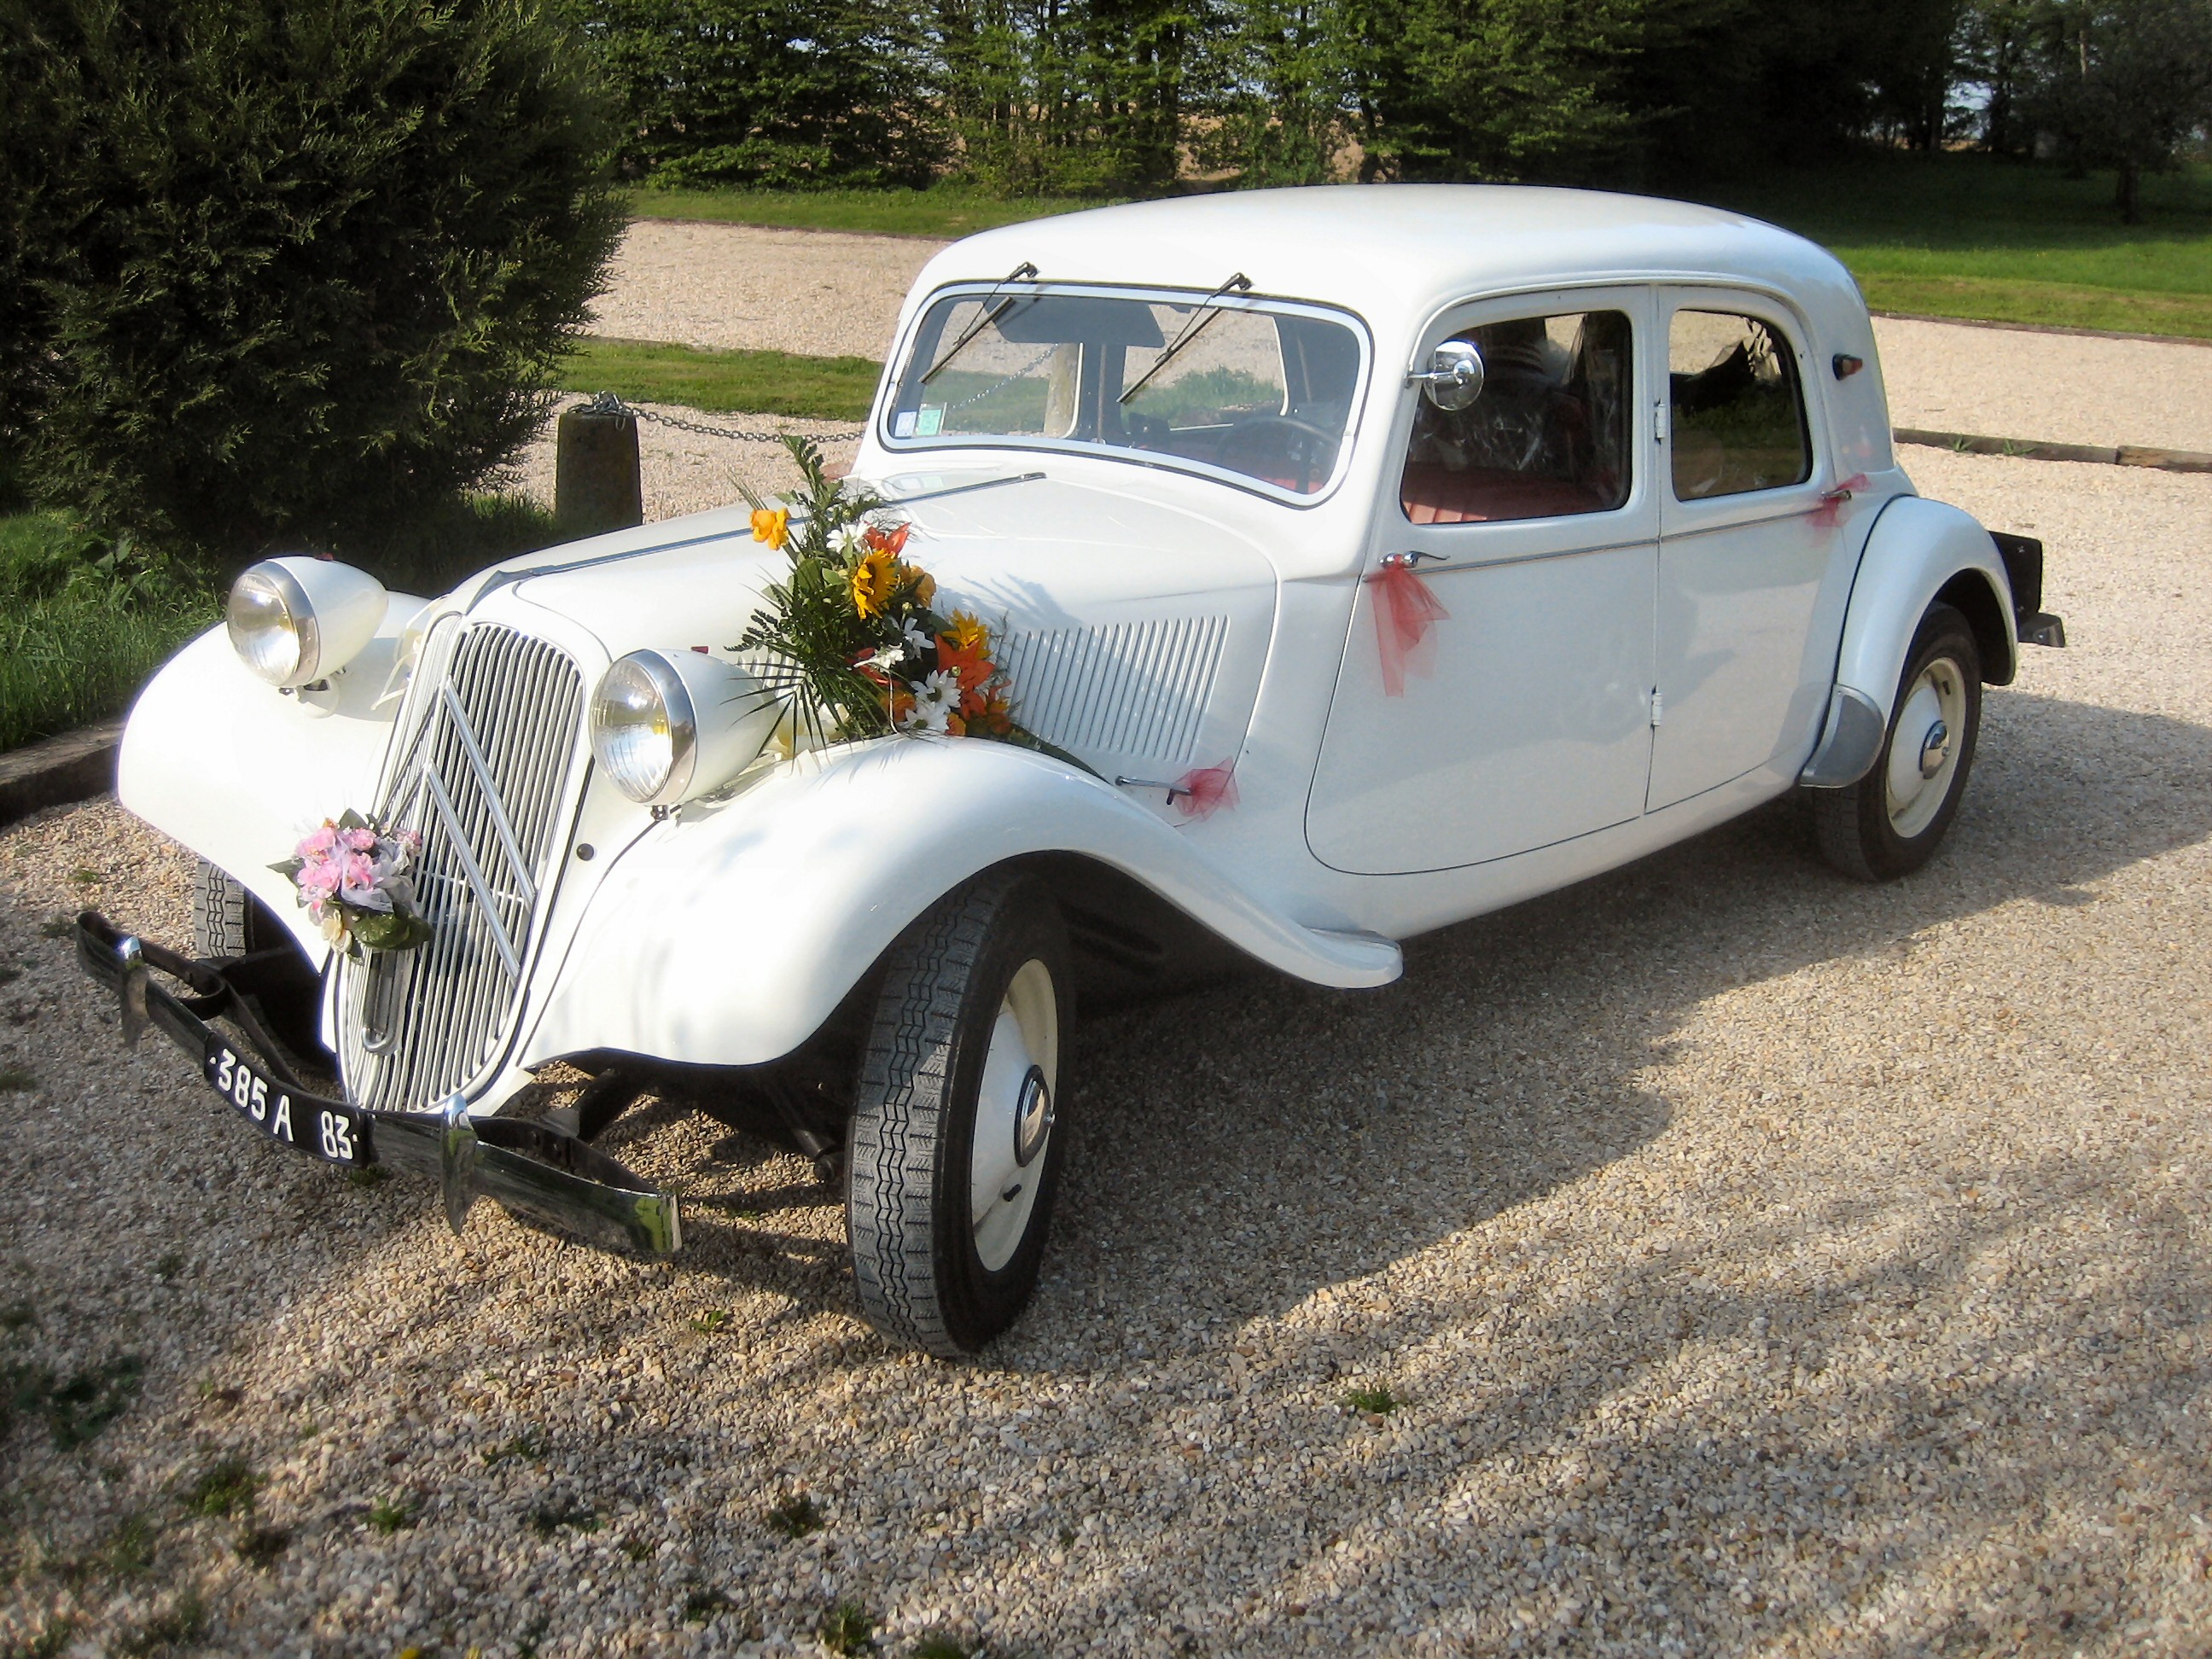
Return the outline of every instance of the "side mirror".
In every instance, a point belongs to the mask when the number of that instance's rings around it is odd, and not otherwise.
[[[1452,338],[1439,344],[1432,354],[1427,371],[1410,375],[1409,380],[1421,386],[1424,398],[1435,407],[1447,412],[1466,410],[1480,398],[1485,383],[1485,369],[1480,353],[1472,343]]]

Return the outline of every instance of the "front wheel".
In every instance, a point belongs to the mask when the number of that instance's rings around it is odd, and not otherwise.
[[[1894,878],[1919,869],[1934,854],[1958,810],[1974,756],[1981,704],[1981,681],[1976,639],[1964,614],[1940,602],[1929,607],[1908,653],[1884,748],[1868,774],[1846,788],[1813,791],[1816,829],[1823,854],[1837,869],[1859,880],[1872,882]]]
[[[861,1065],[848,1140],[848,1223],[857,1292],[864,1315],[884,1334],[946,1358],[974,1352],[1014,1322],[1036,1284],[1066,1137],[1055,1133],[1062,1053],[1070,1014],[1068,947],[1057,906],[1031,878],[987,873],[945,896],[892,947]]]

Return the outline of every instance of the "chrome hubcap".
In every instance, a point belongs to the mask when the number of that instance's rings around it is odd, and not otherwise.
[[[1017,1166],[1026,1169],[1042,1148],[1050,1130],[1053,1116],[1050,1091],[1041,1066],[1032,1066],[1024,1081],[1014,1125],[1014,1157]]]
[[[1928,730],[1922,741],[1920,758],[1920,769],[1923,779],[1932,778],[1942,768],[1948,757],[1950,739],[1949,728],[1939,719]]]

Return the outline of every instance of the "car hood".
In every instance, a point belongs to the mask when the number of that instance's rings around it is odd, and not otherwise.
[[[1277,578],[1272,562],[1246,538],[1205,515],[1117,490],[1012,470],[902,478],[900,510],[915,528],[905,555],[938,579],[938,610],[969,609],[1000,633],[1018,720],[1099,768],[1152,773],[1233,758],[1249,719],[1273,625]],[[612,658],[637,648],[732,647],[787,563],[784,556],[751,539],[747,513],[728,508],[544,555],[493,572],[481,592],[507,588],[516,606],[550,610],[590,630]]]

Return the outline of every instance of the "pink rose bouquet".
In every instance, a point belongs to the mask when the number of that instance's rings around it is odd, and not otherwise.
[[[418,908],[414,884],[407,872],[421,849],[421,836],[411,830],[386,831],[349,809],[337,821],[327,820],[300,841],[293,858],[270,867],[293,880],[299,901],[333,948],[359,961],[371,951],[416,949],[431,936],[431,926]]]

